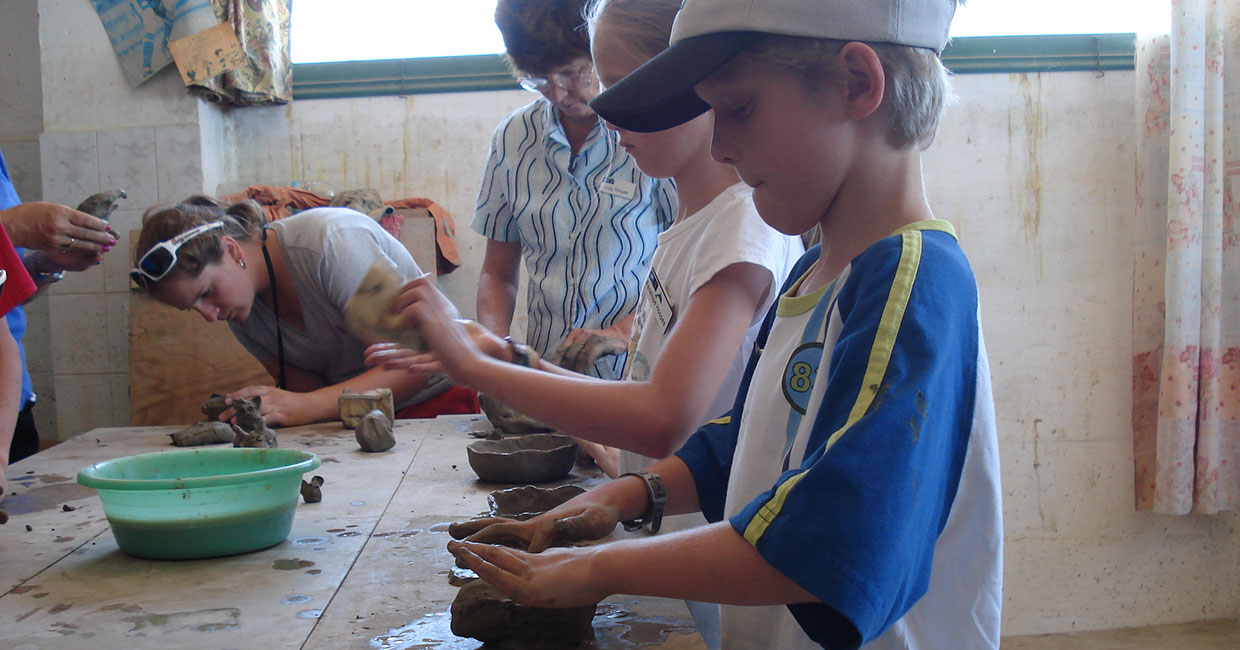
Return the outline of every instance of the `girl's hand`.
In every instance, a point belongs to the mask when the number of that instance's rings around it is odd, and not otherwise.
[[[418,331],[428,348],[435,353],[441,368],[455,383],[469,383],[461,376],[469,364],[484,354],[473,343],[469,332],[463,323],[456,319],[456,309],[450,302],[425,276],[408,282],[401,290],[393,304],[393,312],[400,314],[406,326]]]
[[[591,570],[592,558],[598,547],[566,549],[551,549],[539,555],[501,546],[451,541],[447,547],[460,562],[476,572],[481,578],[522,605],[549,608],[557,608],[594,605],[611,594],[598,583],[598,572]]]
[[[397,343],[379,343],[368,346],[365,352],[365,365],[372,367],[381,366],[387,370],[406,370],[412,373],[433,374],[444,372],[444,368],[433,350],[421,353],[414,352]],[[455,319],[469,335],[475,346],[489,356],[507,361],[507,344],[476,321],[461,319]]]
[[[435,374],[443,371],[442,367],[433,351],[421,353],[415,352],[397,343],[379,343],[368,346],[365,351],[364,363],[369,367],[381,367],[386,370],[405,370],[413,374]]]

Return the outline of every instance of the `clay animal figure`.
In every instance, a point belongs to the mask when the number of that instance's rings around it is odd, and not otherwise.
[[[300,493],[305,503],[316,503],[321,502],[322,498],[321,487],[324,482],[323,477],[315,475],[308,483],[305,479],[301,481]]]
[[[562,608],[538,608],[519,605],[484,580],[474,580],[461,587],[451,606],[451,631],[458,636],[474,638],[499,648],[515,650],[549,650],[566,648],[594,638],[592,623],[597,605]]]
[[[231,426],[225,422],[208,420],[196,423],[181,431],[171,434],[172,443],[177,446],[197,446],[230,442],[234,440],[235,435]]]
[[[415,351],[422,351],[424,347],[420,335],[414,330],[405,327],[400,315],[392,312],[393,304],[404,282],[392,265],[385,260],[376,260],[371,266],[345,307],[346,318],[349,325],[360,338],[395,342]]]
[[[386,451],[394,447],[396,442],[393,432],[393,423],[382,410],[374,409],[361,418],[355,430],[355,438],[362,450],[366,452],[381,452]]]
[[[234,447],[261,448],[277,448],[276,432],[267,426],[261,414],[261,397],[256,397],[250,400],[240,399],[231,400],[230,405],[236,411],[235,422],[232,426],[235,435],[233,441]]]
[[[94,216],[101,219],[108,220],[113,211],[117,208],[116,201],[122,198],[128,198],[124,189],[115,189],[94,194],[87,198],[82,203],[78,205],[77,210]]]

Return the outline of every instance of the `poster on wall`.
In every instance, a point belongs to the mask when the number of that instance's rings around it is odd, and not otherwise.
[[[93,5],[103,24],[127,80],[131,86],[138,86],[168,65],[173,60],[167,46],[169,39],[195,33],[217,23],[210,0],[92,0]]]

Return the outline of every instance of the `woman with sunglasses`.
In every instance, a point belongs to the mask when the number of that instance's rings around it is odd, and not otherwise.
[[[130,279],[160,301],[183,310],[196,310],[207,322],[226,320],[237,339],[276,379],[276,386],[250,386],[229,394],[230,398],[262,397],[261,413],[272,426],[289,426],[339,419],[337,400],[344,389],[360,392],[384,386],[392,389],[398,417],[431,417],[443,413],[478,413],[476,392],[449,384],[443,377],[417,378],[401,372],[365,368],[362,355],[367,343],[348,332],[343,309],[374,260],[387,260],[406,280],[424,275],[403,245],[367,215],[345,208],[314,208],[268,224],[262,209],[252,201],[228,204],[206,196],[194,196],[175,206],[152,208],[144,217]]]
[[[511,114],[496,128],[471,227],[488,239],[476,302],[478,322],[501,336],[510,335],[522,258],[529,276],[527,287],[528,320],[526,342],[536,353],[555,361],[562,350],[577,349],[589,341],[594,348],[627,349],[633,312],[660,233],[671,225],[677,211],[674,184],[646,176],[587,104],[599,91],[584,27],[583,0],[499,0],[495,15],[509,61],[524,88],[541,96]],[[586,370],[592,376],[618,380],[624,367],[623,356],[603,358]]]

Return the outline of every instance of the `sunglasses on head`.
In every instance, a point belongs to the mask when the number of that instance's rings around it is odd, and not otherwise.
[[[177,251],[185,244],[202,234],[214,229],[224,227],[224,222],[216,221],[199,225],[184,232],[169,240],[159,242],[140,258],[136,267],[131,269],[130,274],[131,279],[140,286],[144,286],[148,282],[157,282],[167,275],[174,267],[177,261]]]

